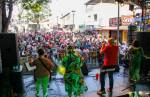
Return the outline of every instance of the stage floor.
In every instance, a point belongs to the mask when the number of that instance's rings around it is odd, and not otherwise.
[[[123,68],[122,68],[119,73],[115,73],[114,76],[114,88],[112,94],[113,95],[106,94],[106,97],[115,97],[123,95],[128,94],[129,90],[129,89],[124,90],[126,88],[129,86],[128,78],[128,74],[123,72]],[[99,80],[96,80],[95,75],[97,73],[99,73],[99,69],[93,69],[93,71],[92,69],[90,73],[89,71],[89,75],[85,77],[85,81],[88,87],[88,91],[83,94],[83,97],[98,97],[100,96],[96,94],[97,90],[101,87],[100,86]],[[49,95],[48,97],[67,97],[67,93],[65,91],[64,84],[62,78],[62,76],[58,74],[55,76],[53,76],[57,79],[52,81],[49,83],[49,87],[48,94],[49,92],[48,96]],[[24,75],[24,80],[25,92],[26,90],[24,97],[35,97],[35,86],[33,80],[33,76],[31,75]],[[150,85],[148,85],[143,83],[141,84],[137,84],[136,86],[136,90],[139,91],[146,91],[150,93]],[[108,86],[108,77],[106,77],[106,89]],[[41,97],[42,97],[42,89],[41,91]],[[122,91],[123,89],[124,91]]]

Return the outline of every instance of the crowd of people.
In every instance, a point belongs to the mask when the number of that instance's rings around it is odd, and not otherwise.
[[[40,81],[42,82],[43,90],[43,97],[47,97],[47,85],[49,76],[47,71],[48,70],[41,67],[46,65],[43,64],[51,64],[49,63],[51,62],[47,63],[45,60],[42,56],[43,56],[43,54],[47,54],[45,56],[54,62],[53,59],[55,60],[62,61],[61,63],[66,69],[66,71],[64,75],[65,86],[65,90],[67,91],[69,97],[71,97],[72,93],[76,96],[81,96],[81,92],[82,93],[87,90],[87,88],[84,82],[84,77],[82,72],[80,72],[80,69],[84,63],[85,66],[91,59],[93,63],[96,64],[97,55],[102,42],[104,42],[104,40],[102,40],[100,41],[97,34],[92,35],[88,35],[83,33],[65,33],[59,32],[47,33],[43,33],[37,32],[35,33],[31,33],[23,35],[19,35],[18,38],[19,52],[19,56],[28,58],[29,64],[36,65],[35,75],[36,85],[36,96],[39,97],[39,86]],[[75,49],[75,52],[78,52],[78,55],[74,54],[74,52],[70,52],[70,54],[67,53],[69,49],[68,50],[68,46],[72,46],[73,48],[71,49]],[[77,65],[75,66],[71,66],[69,69],[71,70],[67,70],[68,67],[64,65],[68,64]],[[74,58],[72,58],[68,60],[64,59],[69,55],[70,55]],[[68,63],[68,61],[75,58],[77,59],[72,62]],[[44,52],[41,54],[41,51],[39,51],[39,48],[42,48]],[[44,75],[39,73],[40,71],[41,68],[41,72],[45,72]],[[39,58],[40,59],[44,60],[40,62]],[[91,54],[90,53],[90,52],[95,52]],[[86,76],[87,74],[89,72],[86,72]],[[72,64],[72,63],[76,63],[77,64]],[[69,82],[68,80],[69,78]]]
[[[100,38],[98,34],[96,34],[96,33],[92,35],[92,34],[90,35],[82,33],[72,33],[58,32],[46,33],[37,32],[33,33],[30,33],[22,35],[18,35],[19,54],[19,56],[32,56],[32,58],[36,58],[37,54],[38,55],[36,51],[37,51],[38,48],[43,47],[45,47],[44,48],[46,52],[49,57],[53,56],[56,58],[54,59],[60,60],[61,56],[63,56],[66,48],[70,44],[74,46],[76,51],[80,52],[81,55],[84,56],[85,61],[88,62],[90,61],[91,62],[94,64],[96,64],[97,60],[99,60],[100,59],[98,55],[98,53],[102,43],[107,41],[106,40],[104,36],[104,38]]]
[[[100,68],[101,68],[100,72],[101,80],[100,78],[101,88],[97,92],[98,95],[106,94],[105,89],[105,74],[108,73],[109,77],[109,92],[112,92],[113,88],[113,73],[114,73],[118,63],[118,55],[122,56],[121,57],[120,60],[124,60],[127,59],[126,56],[130,56],[129,61],[127,65],[130,65],[129,72],[130,79],[134,80],[135,81],[139,80],[140,66],[141,62],[140,64],[141,59],[144,55],[142,48],[139,47],[138,41],[134,41],[131,47],[133,47],[128,49],[128,46],[124,43],[118,45],[113,38],[99,37],[98,33],[91,34],[91,35],[83,33],[66,33],[61,31],[61,32],[44,33],[38,32],[21,35],[18,36],[19,54],[20,57],[28,57],[29,59],[28,58],[29,63],[35,65],[40,68],[36,68],[36,72],[39,72],[42,67],[43,69],[41,70],[45,71],[45,75],[41,75],[41,72],[39,77],[36,75],[37,79],[36,80],[36,92],[37,97],[39,97],[39,84],[41,80],[43,87],[44,97],[47,97],[47,88],[48,79],[49,75],[47,71],[47,67],[50,67],[53,68],[53,64],[54,60],[53,59],[60,61],[61,65],[65,68],[64,79],[65,85],[65,89],[67,92],[69,97],[72,97],[72,93],[73,94],[78,97],[80,97],[83,92],[87,91],[87,89],[86,85],[84,81],[84,77],[81,68],[83,65],[88,63],[92,61],[91,65],[96,64],[97,61]],[[135,56],[137,57],[130,57],[132,56],[136,55]],[[45,63],[47,66],[45,68]],[[43,60],[45,61],[41,61],[41,59]],[[44,58],[46,57],[47,59]],[[40,66],[42,65],[43,67]]]

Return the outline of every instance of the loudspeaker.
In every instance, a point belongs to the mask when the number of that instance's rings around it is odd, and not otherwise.
[[[150,42],[150,32],[136,32],[136,39],[139,40],[140,46],[143,48],[144,52],[145,55],[150,56],[150,44],[149,46]]]
[[[3,63],[2,68],[7,68],[8,66],[10,70],[13,70],[14,67],[18,65],[18,54],[17,45],[17,41],[16,34],[12,33],[1,33],[0,36],[0,45],[1,53],[2,65]]]
[[[131,44],[133,40],[137,39],[136,38],[136,36],[137,32],[135,32],[137,28],[137,27],[133,25],[129,25],[128,28],[128,43]]]
[[[20,94],[24,93],[24,89],[23,82],[22,73],[20,72],[11,72],[10,76],[11,82],[10,80],[12,88],[14,93],[16,93]]]
[[[11,85],[7,88],[12,88],[14,93],[22,93],[23,91],[23,87],[22,74],[19,67],[21,66],[18,63],[18,50],[17,39],[16,34],[12,33],[0,33],[0,48],[1,52],[2,68],[2,74],[0,76],[3,76],[1,77],[0,78],[3,78],[3,83],[5,83],[5,82],[9,84]],[[6,88],[8,87],[4,87],[4,89]],[[5,78],[6,76],[7,78],[7,79]]]

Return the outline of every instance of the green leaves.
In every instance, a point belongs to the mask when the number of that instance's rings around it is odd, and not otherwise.
[[[37,12],[37,13],[41,11],[42,10],[42,6],[38,3],[36,3],[31,6],[31,10],[35,13]]]
[[[43,6],[49,2],[49,0],[22,0],[22,6],[25,10],[29,10],[33,12],[34,13],[40,13],[38,12],[42,11]]]
[[[32,3],[28,2],[29,3],[23,3],[22,6],[24,9],[29,10],[31,9]]]
[[[50,0],[22,0],[21,4],[23,9],[27,10],[23,12],[25,13],[21,16],[20,17],[28,20],[29,21],[34,22],[32,23],[37,23],[38,24],[49,18],[51,15],[51,10],[49,6]]]

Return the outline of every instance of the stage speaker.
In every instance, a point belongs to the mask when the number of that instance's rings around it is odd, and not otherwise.
[[[14,93],[22,93],[23,91],[23,87],[22,74],[20,70],[20,65],[18,63],[18,50],[17,39],[16,34],[12,33],[0,33],[0,48],[1,54],[2,68],[2,72],[0,76],[6,77],[6,76],[10,78],[6,79],[4,78],[4,81],[8,82],[10,85],[9,89],[10,87],[12,88]]]
[[[137,30],[137,27],[133,25],[129,25],[128,28],[128,43],[131,44],[133,40],[137,39],[136,38],[136,34],[138,33],[134,32]]]
[[[16,34],[10,33],[1,33],[0,36],[0,44],[1,56],[3,67],[2,65],[3,68],[8,67],[9,67],[9,68],[12,72],[12,70],[16,68],[14,67],[18,65],[18,56],[17,43]]]
[[[140,45],[143,49],[144,50],[144,54],[150,57],[150,32],[136,32],[136,39],[139,40],[140,44]]]

